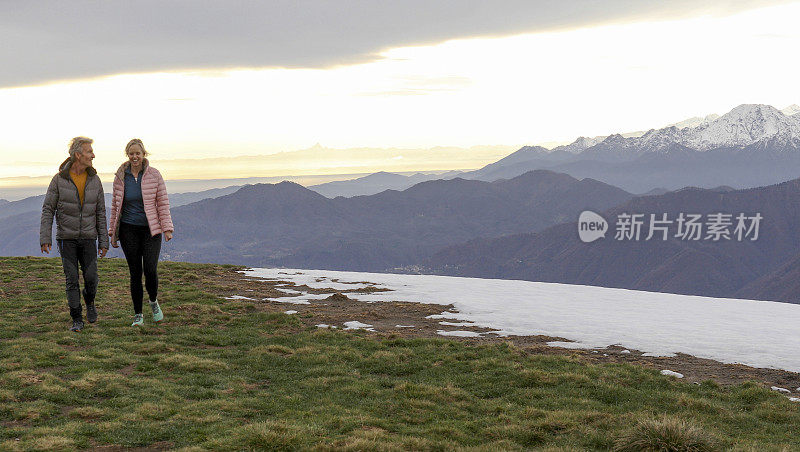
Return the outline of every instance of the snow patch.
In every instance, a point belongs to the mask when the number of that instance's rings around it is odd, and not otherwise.
[[[255,299],[248,297],[237,295],[232,295],[234,296],[224,297],[224,299],[229,300],[251,300],[255,301]]]
[[[674,371],[668,370],[664,369],[666,370],[661,370],[660,373],[662,375],[669,376],[673,376],[680,379],[680,378],[684,378],[684,375],[680,373]]]
[[[316,271],[319,273],[313,274],[306,270],[288,271],[280,271],[280,269],[271,269],[275,277],[270,279],[281,281],[290,281],[297,286],[306,286],[317,289],[328,288],[341,291],[354,289],[353,284],[365,284],[366,279],[358,280],[354,280],[348,277],[341,278],[331,273],[326,275],[324,271]],[[251,269],[240,273],[256,277],[261,276],[250,274],[251,271],[260,269]],[[369,283],[369,287],[373,287],[377,288],[384,287],[379,284]],[[341,272],[345,274],[351,272]]]
[[[582,344],[584,348],[602,349],[615,344],[628,349],[641,351],[647,356],[674,356],[679,353],[730,363],[800,372],[800,335],[795,333],[800,320],[800,305],[775,302],[704,297],[565,284],[427,275],[411,275],[313,270],[251,269],[242,273],[251,277],[323,288],[331,285],[315,281],[317,277],[356,282],[369,281],[390,291],[367,294],[347,294],[350,298],[361,301],[405,301],[454,306],[459,312],[447,312],[429,317],[435,319],[474,322],[475,326],[495,329],[499,335],[543,335],[562,338]],[[284,302],[289,296],[273,300]]]
[[[283,312],[286,314],[290,314],[289,315],[298,313],[298,311],[294,310],[288,310]]]
[[[774,391],[776,391],[784,393],[791,393],[791,391],[787,389],[775,386],[773,386],[770,388]]]
[[[642,354],[642,356],[653,357],[675,357],[676,355],[675,353],[671,353],[651,352],[647,352]]]
[[[362,323],[358,321],[349,321],[344,323],[345,330],[350,330],[363,329],[369,331],[377,331],[373,327],[373,325]]]
[[[437,334],[444,336],[465,337],[479,337],[482,335],[476,332],[470,331],[459,330],[449,331],[441,330],[437,330]]]
[[[398,325],[400,324],[394,326],[397,328],[412,328],[416,326],[412,325]]]
[[[438,322],[440,325],[449,326],[475,326],[474,323],[470,322],[453,322],[442,321]]]
[[[459,319],[457,314],[458,313],[445,311],[441,314],[435,314],[429,315],[424,318],[428,319]]]
[[[557,347],[571,349],[585,349],[596,348],[589,345],[578,342],[554,341],[550,341],[552,342],[547,342],[547,345],[553,347]]]
[[[311,302],[304,300],[299,297],[295,298],[291,297],[281,297],[279,298],[264,298],[263,300],[267,301],[271,301],[283,303],[298,304],[309,305]]]

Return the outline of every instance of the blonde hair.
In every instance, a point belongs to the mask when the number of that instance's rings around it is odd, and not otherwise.
[[[68,151],[71,159],[75,159],[75,154],[82,154],[82,144],[93,144],[93,139],[87,137],[79,136],[73,138],[70,142]]]
[[[150,154],[146,151],[146,150],[141,139],[135,138],[130,140],[127,144],[125,148],[125,153],[127,157],[129,149],[134,145],[138,145],[141,148],[143,156],[146,157]]]

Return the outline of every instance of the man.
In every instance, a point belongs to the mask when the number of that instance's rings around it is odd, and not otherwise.
[[[78,269],[79,265],[84,278],[83,296],[87,309],[87,319],[91,324],[97,320],[97,313],[94,302],[98,284],[97,265],[98,248],[96,244],[99,240],[99,256],[104,257],[108,251],[109,239],[107,232],[105,203],[102,185],[96,171],[92,166],[92,161],[95,157],[92,146],[93,140],[85,137],[76,137],[71,140],[69,147],[69,157],[59,166],[59,171],[51,181],[43,204],[40,231],[41,252],[49,254],[52,244],[52,223],[55,215],[57,226],[56,238],[66,280],[66,293],[71,317],[73,321],[71,331],[80,332],[84,327]]]

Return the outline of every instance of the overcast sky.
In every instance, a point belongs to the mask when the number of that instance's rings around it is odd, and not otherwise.
[[[71,137],[82,134],[95,139],[96,168],[109,173],[121,163],[125,143],[134,136],[144,140],[156,161],[270,154],[308,148],[317,143],[329,148],[426,148],[438,146],[521,145],[572,141],[576,138],[657,128],[695,116],[723,114],[741,103],[768,103],[780,109],[799,103],[800,2],[772,1],[476,1],[235,1],[0,1],[0,156],[0,188],[18,183],[19,177],[52,175]],[[377,172],[386,168],[345,153],[325,171],[332,174],[348,167]],[[281,175],[246,166],[235,174],[219,174],[219,178]],[[407,170],[417,170],[409,152],[385,152],[394,161],[408,162]],[[302,161],[305,174],[319,174],[320,162]],[[420,168],[442,161],[441,154]],[[193,173],[189,165],[183,165],[184,175]]]
[[[139,73],[168,70],[246,67],[296,67],[316,68],[370,61],[379,57],[382,50],[413,45],[433,44],[452,39],[509,35],[580,28],[619,23],[663,20],[703,16],[722,16],[758,7],[786,3],[780,0],[739,0],[717,1],[676,0],[509,0],[271,0],[267,1],[151,0],[124,1],[102,0],[39,1],[8,0],[0,2],[0,60],[6,63],[0,73],[0,86],[23,86],[51,81],[127,73]]]

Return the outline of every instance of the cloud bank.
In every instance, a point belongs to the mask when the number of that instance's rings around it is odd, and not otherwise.
[[[692,0],[658,1],[628,0],[573,0],[512,0],[489,2],[482,0],[414,0],[392,1],[362,0],[276,0],[265,2],[236,0],[116,1],[77,0],[73,1],[1,2],[0,11],[0,60],[7,63],[0,73],[0,87],[23,86],[125,73],[185,70],[264,67],[319,68],[370,61],[380,58],[380,51],[394,47],[430,44],[452,39],[508,35],[571,29],[616,23],[684,18],[705,15],[722,16],[749,9],[789,2],[782,0],[696,2]]]

